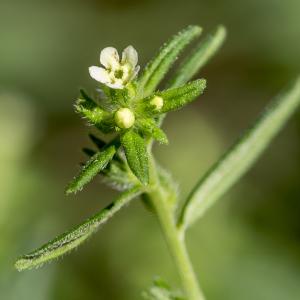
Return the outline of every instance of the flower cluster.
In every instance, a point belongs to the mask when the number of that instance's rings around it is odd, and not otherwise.
[[[223,28],[217,31],[215,37],[209,36],[204,43],[200,43],[177,68],[169,80],[162,86],[162,82],[179,55],[188,44],[200,36],[202,29],[198,26],[188,26],[164,44],[157,54],[139,74],[138,57],[137,52],[131,45],[124,49],[121,58],[115,48],[111,47],[104,48],[101,52],[100,59],[101,67],[92,65],[89,69],[90,76],[97,81],[98,85],[93,96],[88,95],[84,90],[80,90],[80,95],[75,104],[76,111],[93,126],[104,134],[109,133],[110,140],[104,141],[95,134],[88,134],[94,148],[83,148],[83,152],[90,157],[67,187],[66,194],[78,192],[96,176],[100,173],[107,184],[122,192],[117,199],[102,210],[79,225],[57,237],[39,248],[19,258],[15,265],[18,270],[23,270],[39,266],[60,256],[76,248],[93,234],[103,224],[130,201],[140,195],[145,203],[157,211],[161,210],[160,201],[170,213],[171,218],[166,219],[178,232],[178,238],[182,242],[182,231],[176,226],[180,223],[174,222],[179,215],[182,220],[182,213],[176,209],[177,195],[176,185],[167,172],[156,164],[151,150],[154,139],[162,143],[167,143],[167,138],[161,127],[163,119],[166,113],[179,109],[195,99],[204,91],[207,82],[203,79],[190,81],[216,49],[224,38],[225,32]],[[169,293],[168,288],[163,290],[163,294],[173,297],[173,293]],[[195,295],[188,285],[187,295]],[[156,296],[157,290],[154,286]]]
[[[105,47],[100,54],[100,62],[102,66],[91,66],[89,70],[90,76],[98,82],[99,86],[95,97],[91,97],[81,90],[81,95],[75,105],[76,111],[82,115],[89,123],[104,133],[115,133],[116,137],[103,147],[99,148],[100,152],[87,163],[86,169],[93,169],[94,163],[101,164],[98,172],[103,170],[114,161],[114,153],[124,152],[126,158],[125,163],[135,176],[138,181],[145,185],[149,183],[148,154],[147,146],[153,139],[165,144],[168,142],[167,136],[160,127],[162,118],[166,113],[180,108],[193,100],[202,93],[206,85],[206,81],[202,79],[189,82],[181,77],[177,79],[164,90],[158,90],[158,86],[184,46],[194,38],[198,36],[201,30],[196,26],[192,26],[175,36],[145,68],[139,76],[138,54],[132,45],[124,49],[120,58],[117,50],[112,47]],[[76,183],[69,188],[68,192],[74,192],[82,185],[80,176],[75,179]],[[114,170],[121,170],[125,167],[119,167],[119,162],[115,164]],[[118,171],[120,178],[125,176],[122,172]],[[89,150],[90,154],[95,152]]]

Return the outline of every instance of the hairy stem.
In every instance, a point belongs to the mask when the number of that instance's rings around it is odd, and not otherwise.
[[[178,271],[185,293],[189,300],[206,300],[200,288],[195,274],[186,248],[184,236],[176,225],[173,209],[174,201],[170,199],[170,194],[164,190],[160,183],[155,164],[152,158],[151,163],[150,179],[151,181],[151,188],[148,194],[155,209],[164,235]]]

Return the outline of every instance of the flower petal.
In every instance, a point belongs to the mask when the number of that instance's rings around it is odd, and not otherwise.
[[[134,47],[130,45],[123,50],[122,55],[122,64],[123,64],[127,63],[131,65],[132,69],[134,69],[137,64],[138,60],[138,54]]]
[[[130,81],[134,79],[137,75],[140,69],[140,68],[139,64],[138,66],[136,66],[132,72],[131,76],[129,80]]]
[[[106,84],[109,82],[110,82],[110,78],[108,72],[103,68],[95,66],[91,66],[90,68],[89,66],[89,73],[92,78],[99,82]]]
[[[119,82],[114,82],[116,83],[107,83],[106,85],[114,89],[123,89],[124,87],[124,85],[123,84]]]
[[[119,59],[119,55],[117,51],[114,47],[107,47],[103,49],[100,54],[100,60],[101,64],[107,68],[115,68],[119,67],[120,64]]]
[[[108,86],[114,89],[123,89],[125,86],[124,81],[121,79],[115,79],[106,84]]]

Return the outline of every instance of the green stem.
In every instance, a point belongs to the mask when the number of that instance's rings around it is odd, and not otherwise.
[[[151,182],[151,189],[148,194],[157,213],[160,224],[163,232],[179,273],[185,293],[189,300],[206,300],[199,286],[187,251],[183,234],[176,225],[176,222],[174,217],[173,202],[170,198],[170,194],[166,193],[161,185],[158,177],[156,168],[154,163],[152,163],[150,176]]]

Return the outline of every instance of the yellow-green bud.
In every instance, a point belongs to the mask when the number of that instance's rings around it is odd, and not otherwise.
[[[120,108],[115,114],[115,120],[117,124],[120,128],[126,129],[132,127],[135,121],[135,117],[133,112],[130,109],[126,108]]]
[[[155,108],[155,110],[160,110],[163,106],[163,98],[159,96],[155,96],[150,102],[150,104],[154,106]]]

